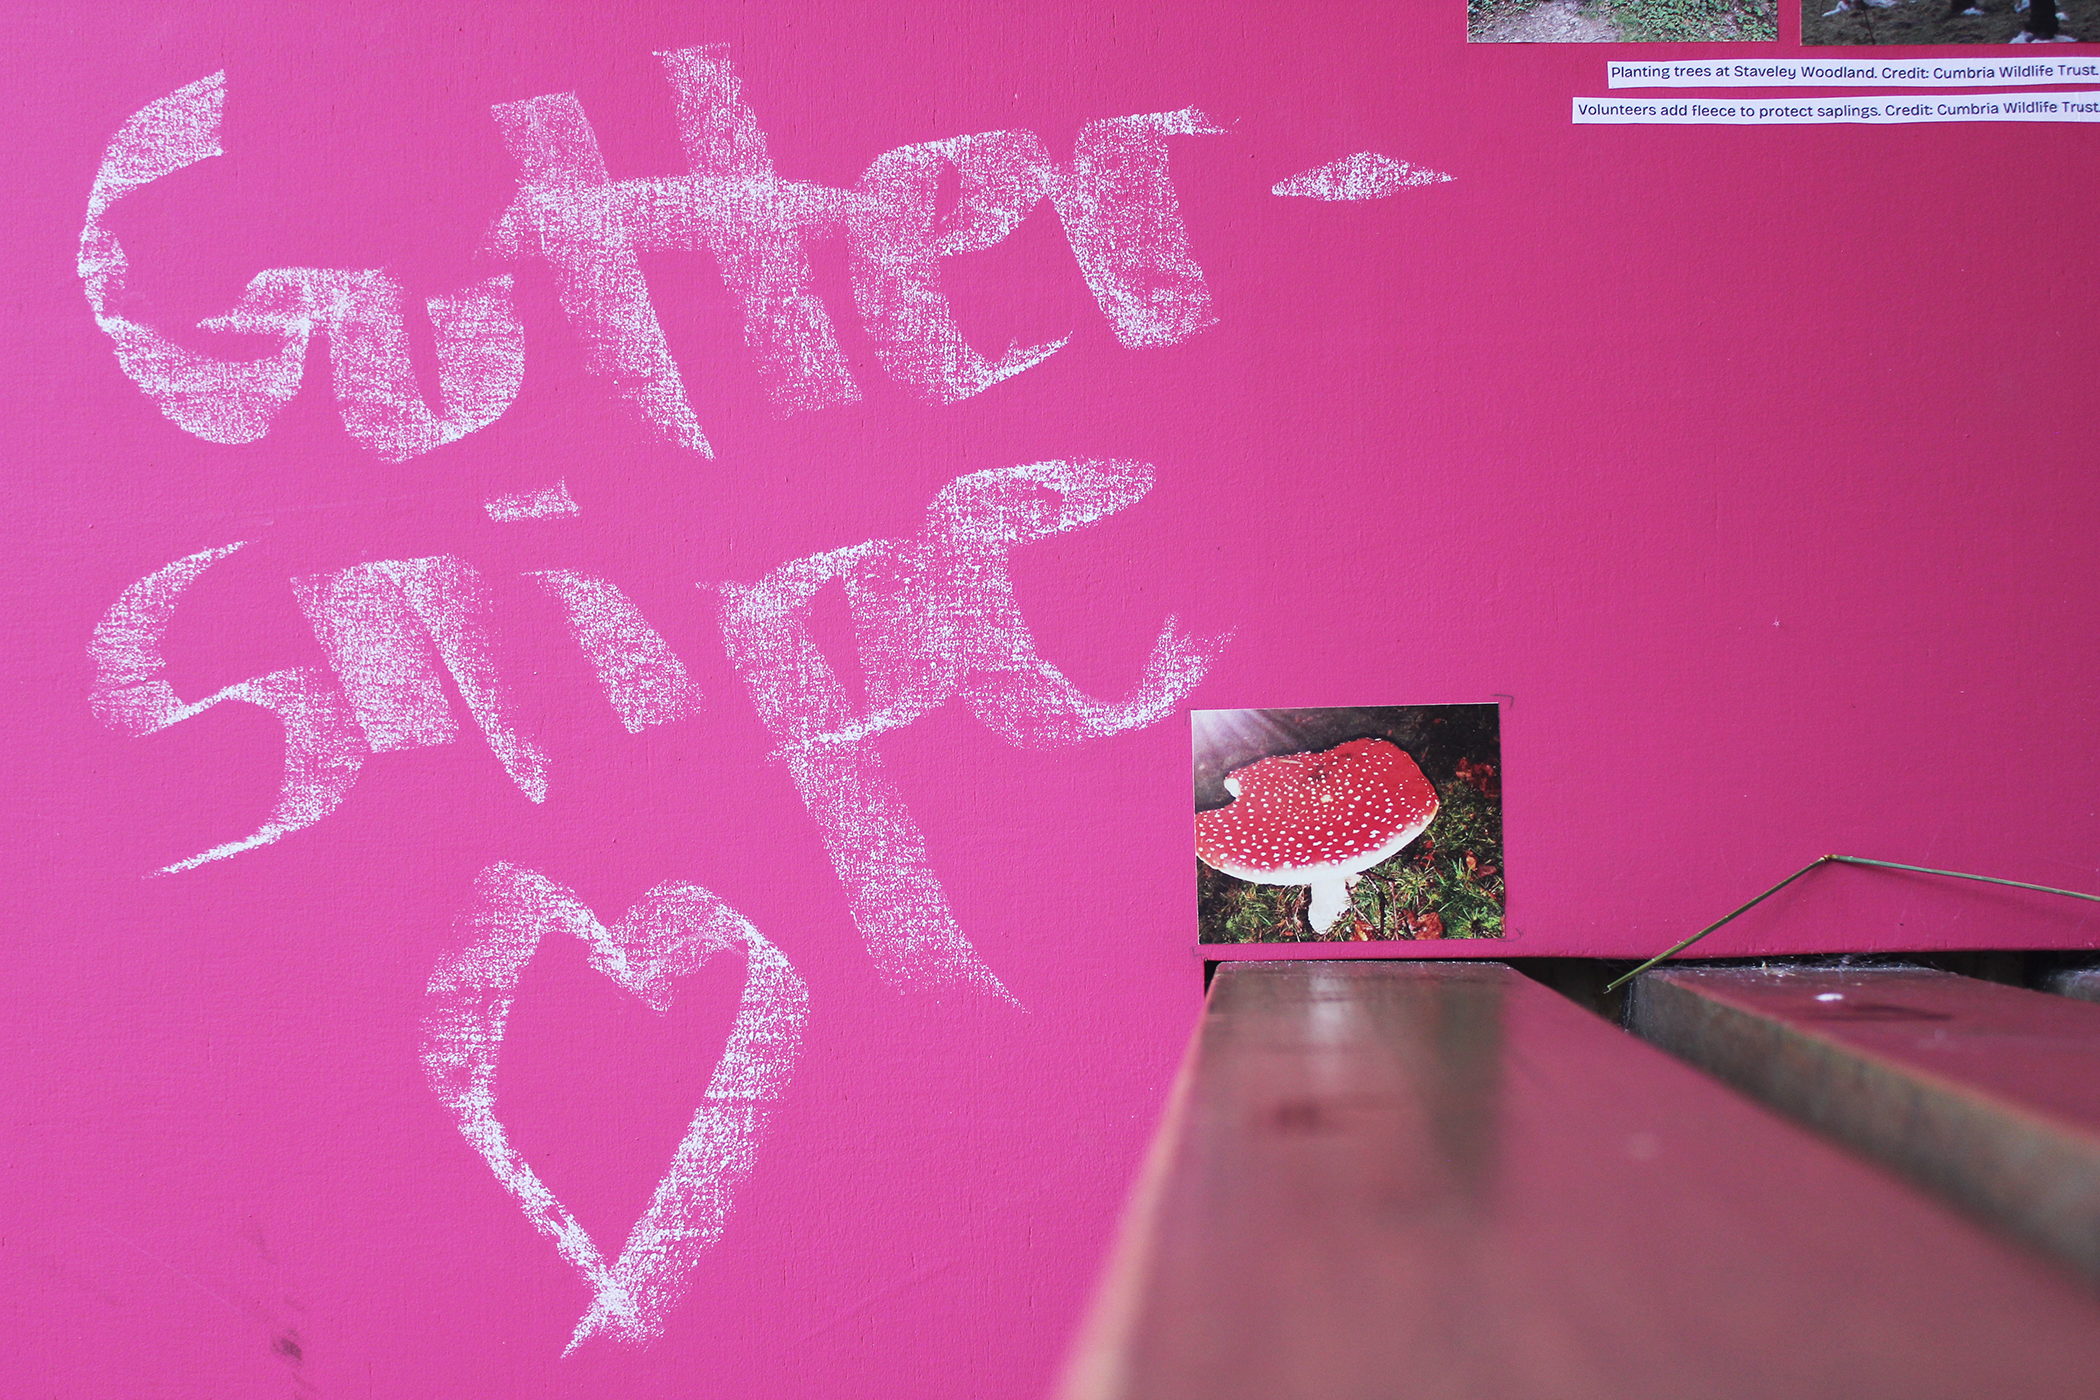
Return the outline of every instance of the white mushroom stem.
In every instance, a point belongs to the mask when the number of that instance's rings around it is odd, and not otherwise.
[[[1309,922],[1315,934],[1323,934],[1349,910],[1351,904],[1350,893],[1360,877],[1354,874],[1344,875],[1336,874],[1310,882],[1311,897],[1307,913]]]

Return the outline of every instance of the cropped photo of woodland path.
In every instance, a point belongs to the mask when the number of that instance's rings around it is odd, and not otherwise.
[[[1776,39],[1776,0],[1468,0],[1468,42],[1513,42],[1518,43],[1755,41]]]
[[[1893,45],[1999,44],[2015,42],[2030,32],[2033,12],[2027,0],[1803,0],[1803,44],[1840,46]],[[2058,42],[2100,40],[2100,0],[2056,0]]]

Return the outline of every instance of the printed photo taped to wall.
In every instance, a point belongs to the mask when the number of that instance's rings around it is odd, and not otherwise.
[[[1802,43],[1807,46],[1826,46],[2075,43],[2100,38],[2100,0],[1949,0],[1945,5],[1934,0],[1802,0]],[[2017,71],[2019,63],[2002,61],[1992,66]]]
[[[1503,937],[1505,898],[1499,708],[1492,704],[1191,711],[1199,936],[1204,943],[1352,942]]]
[[[1474,43],[1769,42],[1777,40],[1777,0],[1467,0],[1467,41]]]

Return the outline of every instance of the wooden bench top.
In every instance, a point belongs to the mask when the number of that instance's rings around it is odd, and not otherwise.
[[[1353,961],[1225,964],[1221,968],[1066,1383],[1064,1400],[1314,1400],[1372,1397],[1873,1397],[2090,1396],[2100,1373],[2100,1301],[2068,1273],[2010,1244],[1866,1162],[1749,1101],[1502,964]]]
[[[1873,1156],[1984,1218],[1996,1221],[2100,1283],[2100,1005],[1925,968],[1671,968],[1642,975],[1630,998],[1630,1022],[1640,1034],[1774,1106]]]

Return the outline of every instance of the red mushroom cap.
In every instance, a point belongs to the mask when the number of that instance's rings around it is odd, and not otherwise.
[[[1353,875],[1393,855],[1427,828],[1439,807],[1435,790],[1406,751],[1383,739],[1357,739],[1323,752],[1264,758],[1227,776],[1225,785],[1236,797],[1228,806],[1196,815],[1196,842],[1198,858],[1219,871],[1258,883],[1301,884]]]

